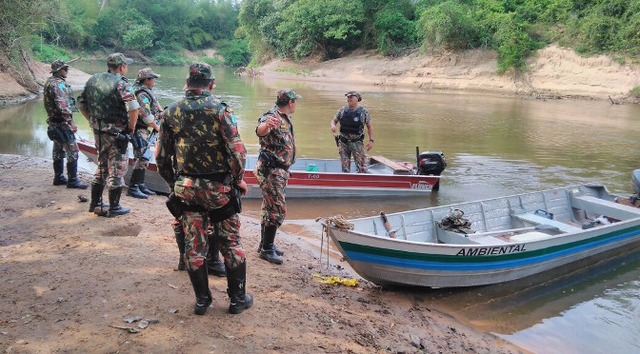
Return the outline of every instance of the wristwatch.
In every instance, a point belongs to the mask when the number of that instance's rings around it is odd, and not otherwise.
[[[372,139],[369,139],[370,142],[376,142]]]

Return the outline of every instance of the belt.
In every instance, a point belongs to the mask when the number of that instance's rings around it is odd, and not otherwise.
[[[364,139],[364,134],[363,134],[357,138],[353,139],[349,139],[342,135],[339,136],[339,139],[344,143],[352,142],[363,141]]]
[[[263,166],[267,168],[279,168],[288,171],[290,166],[287,166],[278,162],[276,162],[274,158],[268,153],[262,150],[259,154],[259,159],[262,163]]]
[[[117,132],[117,133],[109,131],[107,131],[93,130],[94,134],[99,135],[104,135],[117,136],[122,132]]]
[[[198,174],[180,173],[180,176],[185,176],[185,177],[205,179],[208,180],[218,182],[218,183],[229,184],[231,183],[231,175],[228,173],[208,173]]]

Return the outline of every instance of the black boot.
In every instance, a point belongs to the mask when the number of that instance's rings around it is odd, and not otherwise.
[[[143,169],[141,174],[141,178],[140,181],[138,185],[140,192],[141,192],[147,195],[156,195],[156,193],[146,187],[145,180],[146,171],[147,170]]]
[[[209,249],[207,257],[207,263],[208,274],[213,275],[220,277],[225,277],[226,275],[225,265],[223,261],[219,258],[219,249],[217,245],[217,241],[214,241],[215,237],[210,237]]]
[[[265,226],[264,231],[264,238],[262,248],[259,257],[271,263],[276,264],[282,264],[283,260],[276,252],[274,242],[275,237],[278,226]]]
[[[135,198],[142,199],[146,199],[149,197],[145,193],[141,192],[139,188],[139,184],[142,178],[142,174],[144,174],[144,169],[134,169],[131,176],[130,183],[127,191],[127,195]]]
[[[264,223],[262,223],[261,226],[261,237],[259,245],[257,252],[259,253],[261,252],[264,240]],[[278,256],[283,256],[284,254],[284,250],[278,248],[274,242],[274,247],[275,251]]]
[[[174,224],[174,232],[176,241],[179,251],[179,260],[177,269],[180,271],[186,270],[185,257],[184,259],[185,251],[185,235],[184,230],[181,223]]]
[[[239,314],[253,305],[253,298],[251,294],[246,293],[246,262],[233,269],[227,268],[227,277],[228,287],[227,292],[229,296],[230,300],[229,312],[233,314]]]
[[[119,205],[121,194],[123,187],[117,187],[119,188],[109,189],[109,200],[110,206],[108,210],[107,217],[114,217],[120,215],[128,214],[131,210],[129,208],[123,207]]]
[[[199,315],[204,315],[212,302],[212,295],[209,288],[208,283],[208,279],[207,270],[205,266],[203,266],[194,271],[190,270],[187,270],[193,287],[196,299],[196,303],[194,307],[194,314]]]
[[[80,181],[80,180],[77,176],[77,160],[73,161],[68,161],[66,166],[67,168],[68,180],[66,185],[67,187],[68,188],[83,189],[87,189],[88,186]]]
[[[68,181],[66,177],[65,179],[64,172],[64,160],[54,160],[53,162],[54,176],[53,184],[54,186],[61,185],[66,185]]]
[[[110,205],[103,203],[102,198],[102,194],[104,189],[104,185],[100,184],[92,183],[91,188],[91,199],[89,208],[88,212],[94,212],[97,208],[106,215],[107,209]]]

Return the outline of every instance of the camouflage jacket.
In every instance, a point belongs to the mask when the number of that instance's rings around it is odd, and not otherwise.
[[[275,106],[258,119],[258,125],[266,120],[270,116],[274,116],[280,119],[280,127],[272,129],[264,136],[258,136],[261,150],[269,154],[277,164],[288,167],[292,165],[295,161],[296,155],[296,148],[293,127],[291,117],[281,112]],[[257,126],[256,128],[256,136],[257,134]]]
[[[136,84],[134,87],[134,91],[137,99],[140,105],[140,117],[147,117],[150,115],[152,115],[159,119],[159,114],[162,110],[160,104],[152,91],[152,89],[144,85]],[[139,118],[137,122],[136,129],[143,129],[147,128],[147,124],[144,123],[142,119]]]
[[[44,86],[44,93],[43,91],[45,109],[47,113],[49,123],[55,123],[72,122],[72,113],[78,111],[73,96],[73,92],[70,86],[66,82],[64,78],[54,73],[52,76],[48,78]]]
[[[189,90],[183,98],[168,106],[161,115],[163,122],[158,139],[158,146],[156,150],[156,161],[161,175],[171,186],[176,181],[179,174],[188,175],[201,175],[217,173],[229,173],[233,181],[237,182],[243,179],[246,156],[246,149],[239,135],[236,118],[229,107],[224,103],[217,99],[208,91]]]
[[[136,110],[138,105],[134,93],[132,85],[129,83],[127,78],[115,73],[107,72],[95,74],[87,81],[84,89],[78,97],[78,105],[85,108],[88,112],[90,116],[90,121],[94,130],[111,131],[119,131],[126,128],[128,123],[127,102],[135,102]]]

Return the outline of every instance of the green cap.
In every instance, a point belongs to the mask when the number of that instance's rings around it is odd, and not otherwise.
[[[111,67],[115,67],[124,64],[130,65],[129,64],[133,63],[133,59],[125,57],[122,53],[112,53],[114,54],[110,54],[107,58],[107,65]]]

